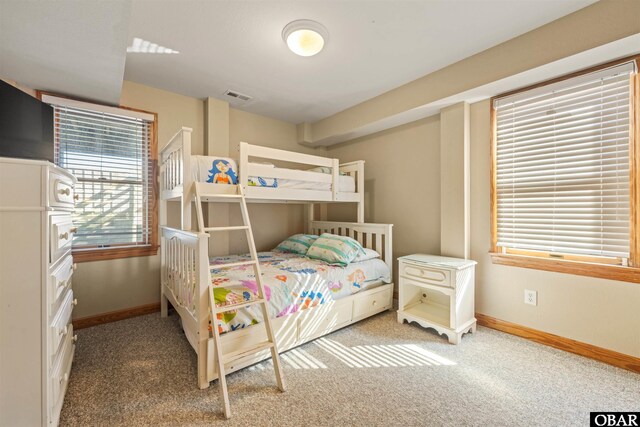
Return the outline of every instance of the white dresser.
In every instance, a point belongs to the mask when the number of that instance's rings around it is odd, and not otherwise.
[[[426,328],[432,328],[441,334],[447,335],[449,342],[453,344],[458,344],[463,334],[469,332],[476,332],[476,323],[474,306],[475,284],[475,261],[453,258],[419,254],[399,257],[399,308],[397,316],[399,323],[407,322],[415,322]]]
[[[75,303],[71,283],[74,266],[71,253],[72,234],[76,231],[72,223],[71,215],[74,204],[76,178],[68,172],[45,161],[0,158],[0,426],[44,426],[57,425],[69,377],[75,345],[71,316]]]

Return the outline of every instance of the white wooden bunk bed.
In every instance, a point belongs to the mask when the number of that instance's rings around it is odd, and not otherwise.
[[[240,159],[239,182],[244,191],[248,202],[299,203],[330,202],[358,203],[358,222],[339,222],[317,221],[310,217],[308,232],[312,234],[330,233],[354,238],[364,247],[377,251],[389,270],[388,283],[381,279],[357,293],[278,317],[271,320],[279,351],[283,352],[392,307],[393,290],[392,275],[392,224],[368,224],[362,222],[364,162],[360,161],[340,165],[338,160],[273,149],[242,143],[240,147]],[[208,293],[212,280],[209,252],[209,234],[199,231],[190,231],[192,203],[197,186],[203,202],[209,194],[212,201],[220,199],[213,196],[232,192],[235,186],[194,182],[190,152],[191,130],[183,127],[160,152],[160,174],[161,192],[160,214],[161,236],[161,316],[167,316],[169,302],[180,316],[185,334],[198,356],[198,384],[200,388],[207,388],[210,382],[218,377],[215,347],[211,337]],[[332,183],[329,190],[303,189],[253,188],[247,185],[247,178],[254,175]],[[225,352],[232,352],[266,340],[265,329],[252,326],[223,333],[220,337]],[[249,157],[298,163],[308,166],[333,167],[331,174],[252,165],[249,161]],[[164,226],[168,201],[180,201],[182,206],[181,224],[182,230]],[[268,358],[271,354],[266,350],[248,357],[225,369],[226,374]],[[350,193],[337,191],[338,168],[356,180],[356,191]]]

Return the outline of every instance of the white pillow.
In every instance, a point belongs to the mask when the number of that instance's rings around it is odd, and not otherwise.
[[[372,259],[381,258],[380,254],[376,251],[372,249],[367,248],[363,248],[364,252],[358,252],[357,256],[355,258],[352,262],[352,263],[365,261]]]

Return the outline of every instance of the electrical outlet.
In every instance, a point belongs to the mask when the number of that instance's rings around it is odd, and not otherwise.
[[[530,305],[537,306],[537,291],[531,290],[526,290],[525,288],[524,293],[524,303]]]

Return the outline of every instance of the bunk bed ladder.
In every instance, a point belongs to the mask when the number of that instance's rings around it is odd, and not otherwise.
[[[207,233],[240,230],[245,230],[250,253],[250,260],[239,262],[218,265],[215,267],[222,268],[243,265],[252,265],[254,270],[258,292],[257,299],[242,302],[218,307],[215,303],[213,286],[209,285],[209,301],[211,314],[214,343],[216,356],[221,399],[225,417],[230,418],[231,414],[226,379],[226,373],[227,369],[260,352],[270,348],[278,388],[282,391],[286,391],[278,352],[264,290],[258,256],[252,231],[245,196],[242,188],[239,184],[237,197],[231,197],[227,194],[221,196],[221,202],[240,202],[243,226],[204,227],[202,207],[202,197],[197,186],[195,193],[199,230]],[[267,340],[257,344],[231,352],[223,353],[220,335],[216,324],[217,314],[239,309],[251,305],[260,305],[264,321],[255,327],[264,326],[266,330]],[[206,194],[208,200],[214,200],[216,196]]]

